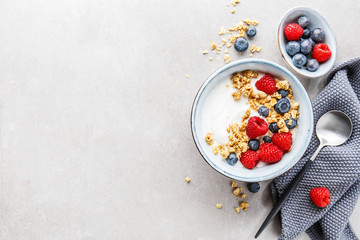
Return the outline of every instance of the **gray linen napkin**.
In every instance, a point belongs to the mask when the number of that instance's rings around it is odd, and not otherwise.
[[[347,62],[335,66],[329,75],[328,80],[328,84],[318,96],[313,103],[315,124],[320,117],[325,113],[331,110],[339,110],[344,112],[351,118],[353,125],[353,132],[351,137],[347,142],[340,146],[323,148],[310,168],[300,183],[284,205],[281,211],[281,234],[280,239],[293,239],[305,231],[313,239],[358,239],[352,229],[349,223],[349,218],[352,213],[357,201],[360,191],[360,105],[359,101],[360,97],[360,56]],[[309,147],[299,162],[287,172],[275,179],[271,185],[275,203],[281,195],[286,189],[289,184],[311,156],[316,149],[319,143],[314,131]],[[329,189],[331,193],[331,203],[325,208],[320,208],[314,205],[309,196],[309,191],[315,187],[325,187]]]

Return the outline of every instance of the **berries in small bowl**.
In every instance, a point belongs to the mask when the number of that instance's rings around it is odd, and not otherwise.
[[[324,18],[316,11],[310,8],[302,7],[297,7],[287,12],[283,17],[278,28],[278,45],[283,58],[292,70],[305,77],[314,78],[322,76],[329,72],[335,62],[337,50],[335,37],[330,27]]]

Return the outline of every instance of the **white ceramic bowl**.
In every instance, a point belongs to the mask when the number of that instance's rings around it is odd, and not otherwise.
[[[236,61],[226,65],[215,72],[206,80],[199,90],[196,96],[192,107],[191,118],[191,126],[193,138],[200,153],[209,165],[222,174],[236,180],[248,182],[254,182],[266,180],[274,178],[289,170],[301,157],[307,148],[311,138],[313,130],[313,112],[311,103],[307,93],[302,85],[299,81],[293,74],[283,67],[270,61],[258,59],[247,59]],[[284,155],[282,160],[277,163],[261,167],[257,167],[251,170],[242,167],[240,163],[231,166],[225,161],[219,160],[213,153],[210,146],[206,143],[204,138],[208,130],[203,128],[202,123],[202,110],[209,94],[221,81],[229,80],[231,75],[236,72],[247,70],[248,68],[255,71],[267,73],[279,79],[286,79],[290,84],[296,101],[300,103],[300,115],[298,123],[297,133],[292,146],[292,150]],[[224,125],[224,132],[226,127]]]
[[[278,45],[282,56],[285,61],[291,69],[302,76],[310,78],[314,78],[322,76],[329,72],[333,66],[335,62],[337,53],[337,46],[335,36],[329,25],[323,17],[316,11],[310,8],[304,7],[297,7],[288,11],[282,18],[279,25],[278,30]],[[311,30],[318,27],[323,29],[325,33],[325,39],[324,43],[327,44],[332,52],[330,59],[323,63],[321,63],[319,68],[317,71],[313,72],[308,71],[306,68],[298,68],[294,66],[291,56],[286,53],[285,46],[288,41],[284,35],[284,28],[287,24],[292,23],[297,23],[298,18],[304,15],[308,17],[311,23],[309,27]]]

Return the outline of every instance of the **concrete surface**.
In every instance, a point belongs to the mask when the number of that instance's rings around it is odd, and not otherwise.
[[[338,2],[332,1],[289,1],[241,0],[234,15],[229,12],[234,8],[225,6],[229,1],[186,0],[182,1],[97,0],[29,1],[14,0],[4,1],[0,5],[0,239],[12,240],[39,239],[251,239],[272,206],[268,182],[262,182],[260,193],[248,196],[249,210],[238,215],[234,211],[235,199],[231,193],[228,179],[217,173],[204,162],[193,144],[189,121],[192,101],[198,89],[207,76],[223,65],[223,52],[211,62],[201,54],[212,42],[220,39],[217,34],[221,26],[229,27],[247,17],[259,19],[258,34],[253,41],[263,49],[256,57],[271,60],[285,66],[276,47],[276,29],[281,16],[289,9],[300,4],[313,7],[322,13],[334,30],[338,41],[338,63],[360,54],[358,38],[360,3],[356,0]],[[300,79],[313,98],[323,86],[323,81]],[[280,233],[279,220],[270,225],[259,239],[276,239]],[[360,203],[351,218],[352,223],[360,221]],[[247,58],[248,54],[240,56],[231,47],[230,54],[233,60]],[[191,178],[191,184],[184,183],[185,175]],[[223,203],[223,210],[215,207],[217,202]],[[309,239],[304,233],[297,239]],[[356,233],[360,234],[360,228],[354,225]]]

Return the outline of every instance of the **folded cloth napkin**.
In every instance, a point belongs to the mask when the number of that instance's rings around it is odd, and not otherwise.
[[[333,147],[329,146],[322,149],[313,164],[308,170],[300,183],[285,203],[281,211],[281,235],[279,239],[293,239],[304,231],[313,239],[358,239],[349,223],[349,218],[352,213],[357,201],[360,191],[360,105],[359,101],[360,97],[360,56],[347,62],[335,66],[329,75],[327,85],[317,97],[313,103],[314,113],[314,124],[325,113],[331,110],[339,110],[345,113],[351,118],[353,125],[353,133],[349,140],[340,146]],[[296,165],[284,174],[278,177],[272,182],[271,187],[275,203],[317,148],[319,143],[314,130],[313,136],[306,152]],[[331,194],[331,203],[325,208],[320,208],[313,204],[309,196],[310,190],[316,187],[325,187],[329,189]],[[359,230],[359,223],[356,228]]]

